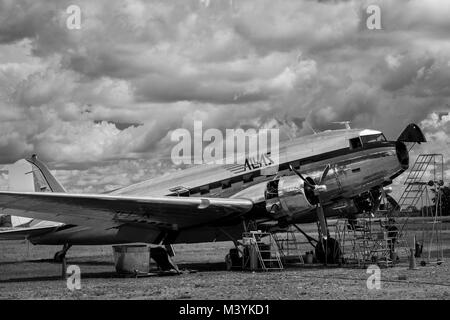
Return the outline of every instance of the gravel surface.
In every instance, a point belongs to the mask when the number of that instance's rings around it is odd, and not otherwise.
[[[419,267],[415,270],[409,270],[406,262],[395,267],[381,268],[381,289],[367,289],[367,280],[370,275],[362,268],[346,268],[315,266],[291,267],[279,272],[259,272],[225,271],[223,258],[232,244],[223,242],[197,245],[180,245],[175,248],[177,253],[176,260],[182,270],[197,270],[191,273],[186,272],[178,276],[156,276],[137,278],[121,278],[115,273],[112,256],[107,250],[100,250],[103,254],[99,256],[78,257],[82,253],[79,249],[74,256],[68,255],[67,265],[77,264],[81,270],[81,290],[71,291],[67,289],[66,282],[60,278],[61,266],[48,260],[37,260],[0,262],[0,299],[378,299],[450,299],[450,276],[448,263]],[[56,248],[50,246],[45,257],[51,257]],[[23,244],[17,243],[17,251],[19,255]],[[14,242],[9,242],[8,248],[14,248]]]

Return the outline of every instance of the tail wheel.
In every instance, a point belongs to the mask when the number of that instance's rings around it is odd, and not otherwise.
[[[66,254],[66,253],[62,251],[59,251],[55,253],[54,258],[54,262],[58,262],[58,263],[62,262],[62,261],[64,258]]]
[[[338,241],[332,238],[328,238],[327,240],[322,239],[322,240],[318,242],[315,248],[315,252],[316,258],[320,263],[325,263],[336,264],[341,262],[342,253]]]

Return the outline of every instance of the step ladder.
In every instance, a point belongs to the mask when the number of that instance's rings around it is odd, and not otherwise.
[[[427,189],[426,186],[429,181],[439,181],[443,180],[443,154],[420,154],[411,168],[407,177],[404,183],[406,186],[398,202],[401,210],[404,211],[416,207],[424,192]]]
[[[300,242],[297,238],[294,231],[290,227],[286,232],[280,233],[282,232],[274,233],[273,236],[276,242],[280,252],[281,260],[285,262],[293,258],[298,260],[300,264],[305,264],[303,257],[301,253],[301,249],[300,245],[306,242]],[[285,235],[284,237],[281,235]]]
[[[258,257],[260,269],[264,271],[280,271],[284,269],[283,265],[281,260],[280,253],[277,243],[272,233],[257,231],[252,231],[243,233],[243,242],[255,250]],[[268,239],[268,243],[264,242],[263,239]]]

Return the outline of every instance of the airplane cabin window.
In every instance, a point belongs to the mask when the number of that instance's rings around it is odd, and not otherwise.
[[[362,145],[361,141],[359,137],[355,138],[353,138],[349,140],[350,142],[350,148],[353,149],[357,149],[362,147]]]
[[[386,142],[386,139],[384,135],[382,134],[373,134],[375,135],[371,135],[361,136],[361,141],[362,139],[363,144],[373,143],[380,142]]]

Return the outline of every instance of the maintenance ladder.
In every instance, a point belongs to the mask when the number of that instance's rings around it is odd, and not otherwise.
[[[409,222],[410,214],[407,212],[417,210],[417,205],[421,206],[422,216],[425,207],[428,212],[428,208],[431,203],[430,194],[433,190],[438,189],[441,184],[443,184],[444,174],[444,162],[442,154],[420,154],[411,168],[407,177],[404,183],[406,186],[398,202],[400,209],[399,217],[406,216],[401,227],[399,228],[398,239],[406,239],[407,228],[406,227]],[[433,221],[433,231],[435,226],[438,227],[437,223],[440,223],[440,219]],[[436,209],[440,202],[437,198]],[[438,230],[435,234],[439,234]]]
[[[268,271],[277,270],[279,271],[284,269],[280,256],[278,245],[272,233],[257,231],[250,231],[243,234],[244,243],[247,243],[248,248],[253,248],[256,252],[262,271]],[[262,242],[262,238],[269,239],[269,243]]]
[[[281,257],[282,261],[286,262],[289,260],[297,260],[301,264],[305,264],[303,257],[301,253],[301,245],[309,243],[307,242],[298,240],[294,232],[290,226],[283,234],[285,234],[284,238],[281,236],[282,232],[274,233],[273,235],[278,247],[280,254],[281,252]]]
[[[426,188],[427,183],[431,180],[435,182],[443,180],[443,154],[420,154],[411,168],[407,177],[404,183],[406,186],[398,202],[401,210],[407,210],[415,207],[421,198]],[[427,175],[431,173],[431,177]],[[426,174],[428,170],[428,174]]]

